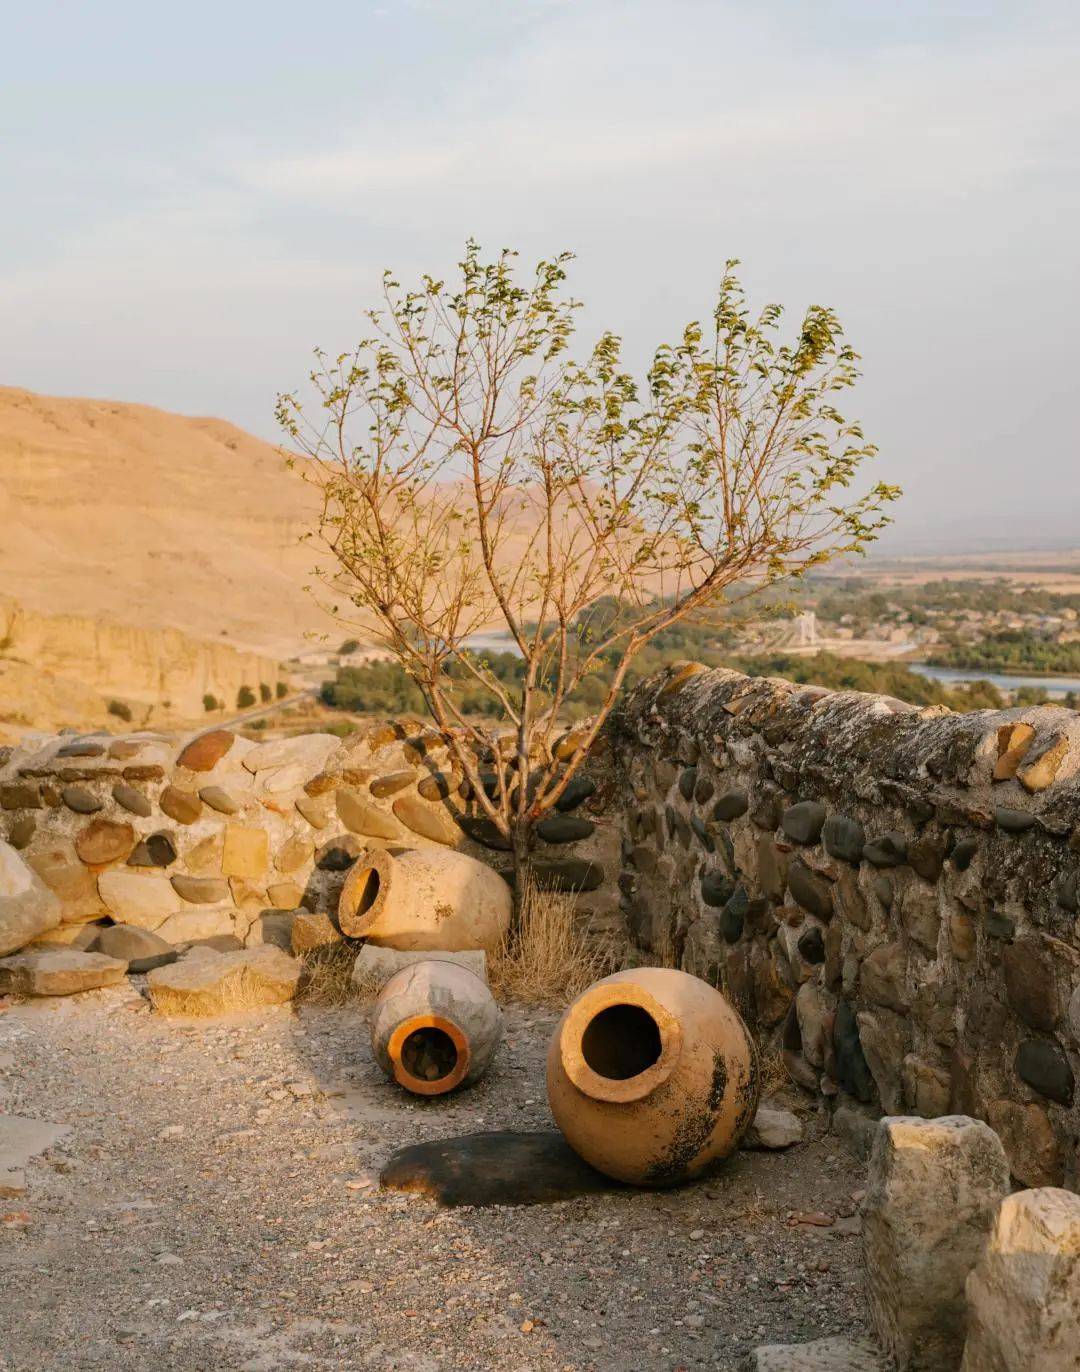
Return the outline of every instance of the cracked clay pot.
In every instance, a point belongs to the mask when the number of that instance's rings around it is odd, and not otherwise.
[[[756,1112],[759,1090],[756,1050],[742,1019],[719,991],[697,977],[672,969],[642,968],[616,973],[594,984],[569,1006],[555,1032],[548,1054],[547,1081],[551,1112],[568,1142],[589,1164],[619,1181],[658,1188],[687,1181],[735,1150]]]
[[[443,961],[425,960],[404,968],[384,985],[375,1003],[371,1029],[373,1055],[385,1074],[415,1095],[441,1095],[478,1079],[488,1067],[502,1036],[502,1015],[485,982],[462,966]]]

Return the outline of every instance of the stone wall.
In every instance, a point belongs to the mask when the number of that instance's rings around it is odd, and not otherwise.
[[[639,957],[673,962],[724,987],[768,1046],[775,1046],[791,1076],[810,1090],[866,1113],[972,1114],[988,1121],[1003,1139],[1015,1178],[1027,1185],[1078,1185],[1080,993],[1080,713],[1050,706],[967,714],[911,707],[892,699],[812,688],[684,663],[630,695],[611,727],[618,787],[626,799],[620,884],[622,907]]]
[[[333,914],[345,872],[360,852],[369,847],[449,845],[508,870],[510,857],[478,812],[440,734],[395,722],[374,723],[343,740],[318,732],[259,744],[223,729],[185,739],[159,734],[56,736],[16,749],[0,749],[0,835],[62,900],[62,924],[42,936],[41,942],[88,948],[104,921],[151,929],[176,946],[206,939],[234,939],[246,945],[262,941],[267,913],[300,909]],[[614,883],[603,880],[618,862],[618,821],[608,813],[610,790],[600,761],[564,796],[564,808],[543,825],[536,854],[538,875],[548,886],[578,889],[585,916],[601,928],[618,925]]]

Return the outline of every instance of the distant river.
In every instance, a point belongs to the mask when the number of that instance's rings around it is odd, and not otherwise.
[[[970,683],[976,681],[987,681],[1004,690],[1012,691],[1022,687],[1030,687],[1043,690],[1052,698],[1063,697],[1071,692],[1080,693],[1080,678],[1052,676],[1035,676],[1003,674],[969,669],[953,669],[914,662],[903,664],[919,675],[948,684]]]

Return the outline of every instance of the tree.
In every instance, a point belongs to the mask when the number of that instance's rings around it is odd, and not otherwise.
[[[512,849],[517,876],[528,859],[535,823],[553,808],[583,763],[638,654],[659,634],[686,616],[721,607],[843,554],[862,552],[883,526],[898,489],[878,482],[855,494],[850,488],[876,450],[835,407],[839,394],[856,383],[858,360],[831,309],[812,305],[791,342],[780,341],[781,307],[752,314],[730,261],[709,323],[690,323],[677,343],[659,347],[640,388],[622,364],[620,338],[606,331],[580,362],[570,352],[578,303],[564,292],[569,253],[539,264],[532,279],[519,283],[510,251],[487,263],[470,241],[455,285],[427,276],[412,290],[385,274],[383,308],[368,312],[370,333],[353,352],[333,358],[317,351],[311,405],[294,393],[279,396],[277,411],[295,461],[321,492],[321,512],[311,538],[326,556],[317,571],[341,622],[365,627],[415,681],[484,814]],[[604,661],[611,668],[590,722],[555,748],[563,702]],[[525,665],[518,682],[500,681],[470,637],[499,624]],[[472,720],[451,689],[451,668],[498,703],[500,725]],[[495,784],[481,785],[480,767],[495,771]]]
[[[275,692],[276,699],[280,700],[286,697],[288,693],[288,684],[280,680],[276,683]]]
[[[260,700],[264,703],[269,703],[272,699],[272,692],[269,684],[262,682],[259,686],[259,692]]]
[[[212,693],[205,693],[202,700],[204,711],[209,713],[223,708],[222,703]]]
[[[244,684],[239,687],[237,694],[236,703],[237,709],[246,709],[255,705],[256,699],[254,692],[249,685]]]

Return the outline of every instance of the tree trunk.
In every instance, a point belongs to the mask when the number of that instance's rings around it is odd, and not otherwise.
[[[519,923],[526,875],[528,869],[532,843],[532,822],[523,819],[511,820],[511,834],[513,865],[512,872],[512,882],[514,891],[513,926],[516,930]]]

